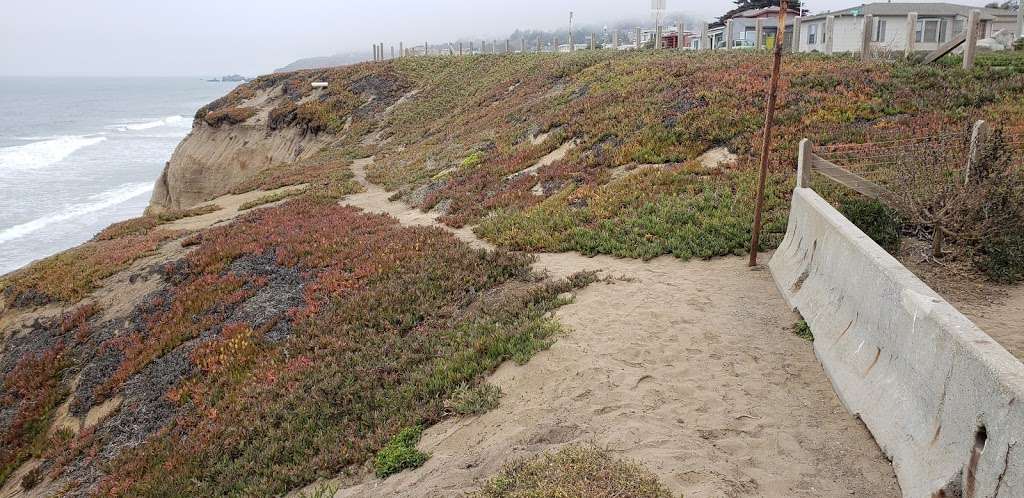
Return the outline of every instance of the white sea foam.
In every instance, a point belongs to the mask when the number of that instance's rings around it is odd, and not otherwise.
[[[0,170],[26,170],[42,168],[58,163],[80,149],[103,142],[107,138],[103,136],[60,136],[47,140],[29,143],[22,145],[0,148]]]
[[[108,127],[122,132],[133,131],[140,131],[163,127],[187,128],[191,127],[191,122],[183,116],[176,115],[174,116],[169,116],[159,120],[142,122],[132,122],[114,125]]]
[[[112,207],[152,191],[153,187],[152,183],[131,183],[121,185],[116,188],[88,197],[88,202],[69,205],[56,212],[0,231],[0,244],[23,237],[53,224],[62,222],[77,218]]]

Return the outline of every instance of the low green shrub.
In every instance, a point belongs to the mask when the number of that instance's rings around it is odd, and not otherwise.
[[[376,476],[384,478],[406,469],[420,467],[430,456],[418,450],[416,446],[422,435],[422,428],[417,426],[403,429],[396,435],[377,453],[374,463]]]
[[[982,241],[981,246],[974,256],[974,264],[990,278],[994,281],[1009,284],[1024,281],[1024,231],[1016,229],[1015,233],[1003,234],[996,234]]]
[[[793,325],[792,329],[795,335],[801,338],[809,341],[813,341],[814,337],[812,332],[809,326],[803,318],[802,318]]]
[[[900,232],[902,223],[898,212],[886,206],[877,200],[860,197],[846,197],[841,204],[840,211],[855,225],[873,240],[891,254],[896,254],[900,247]]]

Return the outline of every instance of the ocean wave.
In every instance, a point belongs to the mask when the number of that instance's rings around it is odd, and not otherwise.
[[[132,122],[113,125],[108,127],[122,132],[133,131],[140,131],[163,127],[171,127],[186,128],[191,127],[191,122],[186,117],[179,115],[169,116],[159,120],[143,122]]]
[[[60,136],[47,140],[29,143],[22,145],[0,148],[0,170],[8,169],[15,170],[26,170],[42,168],[58,163],[80,149],[103,142],[107,138],[103,136]]]
[[[64,207],[61,211],[4,229],[0,233],[0,244],[23,237],[51,225],[80,217],[112,207],[144,194],[151,192],[153,188],[152,183],[131,183],[122,185],[116,188],[88,197],[88,202],[74,204]]]

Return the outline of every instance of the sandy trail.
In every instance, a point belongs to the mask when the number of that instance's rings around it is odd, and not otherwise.
[[[667,256],[648,262],[564,253],[538,255],[537,267],[558,278],[585,269],[630,280],[595,284],[578,292],[575,302],[558,310],[557,318],[571,331],[524,366],[506,363],[489,379],[506,393],[499,407],[481,416],[447,420],[427,430],[419,447],[433,455],[423,467],[382,480],[374,479],[338,492],[337,496],[455,496],[474,489],[511,458],[529,456],[573,442],[594,442],[647,465],[675,492],[693,496],[899,496],[893,471],[865,428],[840,405],[809,344],[787,330],[795,320],[766,271],[749,271],[739,257],[684,263]],[[350,196],[343,203],[394,216],[404,224],[435,225],[435,216],[387,200],[388,193],[365,181],[365,169],[373,159],[358,160],[352,170],[368,191]],[[468,229],[451,230],[461,239],[486,248]]]
[[[969,318],[984,331],[1017,358],[1024,361],[1024,284],[1001,288],[1005,295],[994,294],[987,296],[990,300],[983,302],[955,303],[962,313]]]

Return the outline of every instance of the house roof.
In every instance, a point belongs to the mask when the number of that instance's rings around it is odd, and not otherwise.
[[[822,19],[830,15],[835,16],[842,16],[846,15],[859,16],[868,14],[878,16],[905,16],[912,12],[917,12],[920,17],[933,16],[950,16],[959,15],[967,18],[971,10],[977,9],[981,11],[983,20],[990,20],[1000,17],[1015,17],[1016,13],[1003,9],[987,8],[939,2],[923,3],[905,3],[870,3],[835,11],[822,13],[804,17],[804,20]]]

